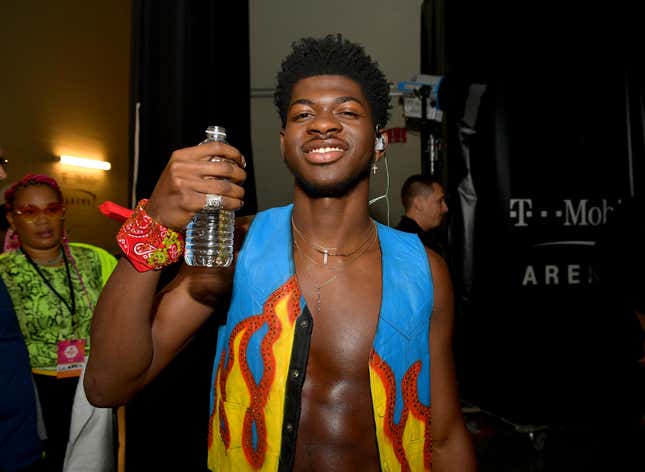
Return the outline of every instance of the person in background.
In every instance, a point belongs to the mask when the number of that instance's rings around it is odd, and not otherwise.
[[[6,233],[8,228],[8,224],[5,213],[4,208],[4,202],[0,206],[0,241],[3,245],[3,247],[0,247],[0,252],[3,252],[4,248],[4,244]],[[4,152],[2,147],[0,144],[0,182],[4,181],[8,176],[8,165],[9,161],[4,157]]]
[[[23,337],[42,410],[47,439],[44,445],[44,470],[59,472],[62,468],[68,439],[72,405],[85,354],[90,348],[89,331],[93,310],[102,289],[116,263],[116,259],[105,250],[88,244],[68,242],[64,228],[65,210],[62,192],[54,179],[46,175],[28,174],[5,191],[7,219],[19,242],[19,249],[0,254],[0,277],[10,298],[10,304]]]
[[[100,407],[126,403],[161,371],[214,312],[229,309],[226,324],[219,331],[214,367],[209,438],[209,467],[213,470],[422,470],[468,472],[475,470],[474,454],[457,399],[452,349],[453,297],[446,263],[433,252],[426,250],[416,237],[382,225],[369,218],[369,177],[373,163],[383,157],[388,141],[381,131],[389,116],[389,86],[383,73],[362,47],[335,34],[319,39],[306,38],[293,44],[292,53],[283,61],[274,98],[283,125],[279,133],[282,157],[295,177],[294,204],[262,212],[236,226],[236,238],[244,241],[233,269],[204,269],[183,265],[177,277],[156,297],[160,268],[178,259],[184,246],[178,236],[195,213],[205,207],[239,209],[243,200],[244,159],[237,149],[225,143],[213,142],[175,151],[148,201],[142,201],[119,232],[118,241],[125,252],[103,292],[92,322],[93,351],[89,359],[84,383],[89,401]],[[148,243],[153,257],[131,250],[140,242]],[[238,163],[212,162],[211,156],[220,156]]]
[[[406,179],[401,190],[401,198],[405,212],[396,228],[402,231],[417,234],[424,245],[445,257],[445,250],[436,229],[440,227],[448,211],[448,207],[445,198],[445,192],[442,185],[433,176],[412,175]]]

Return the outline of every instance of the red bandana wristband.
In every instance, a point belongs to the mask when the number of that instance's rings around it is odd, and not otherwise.
[[[116,238],[118,244],[137,271],[142,272],[153,270],[159,270],[166,266],[178,261],[183,252],[184,242],[181,234],[161,225],[146,213],[145,208],[148,199],[142,199],[137,205],[133,213],[129,216],[120,229]]]

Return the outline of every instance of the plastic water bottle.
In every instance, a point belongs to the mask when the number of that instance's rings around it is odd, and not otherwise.
[[[229,267],[233,260],[233,249],[235,212],[231,210],[202,210],[196,213],[187,226],[186,231],[184,260],[189,266],[206,267]],[[203,144],[208,142],[217,141],[226,143],[226,130],[218,126],[209,126],[206,130],[206,139],[199,144]],[[211,161],[221,161],[226,159],[214,156]]]

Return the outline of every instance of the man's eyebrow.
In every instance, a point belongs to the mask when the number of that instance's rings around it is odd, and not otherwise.
[[[301,98],[303,99],[297,99],[292,102],[291,101],[290,107],[295,105],[298,104],[307,105],[311,106],[314,105],[314,102],[308,99]]]
[[[344,103],[352,101],[356,102],[362,106],[364,106],[363,102],[357,98],[352,96],[342,96],[344,97],[340,97],[335,100],[338,103]]]
[[[352,102],[350,101],[356,102],[362,106],[364,106],[363,102],[357,98],[352,96],[342,96],[335,99],[335,102],[340,104],[341,103]],[[297,99],[290,103],[290,107],[298,104],[312,106],[315,104],[312,100],[304,98],[300,98],[302,99]]]

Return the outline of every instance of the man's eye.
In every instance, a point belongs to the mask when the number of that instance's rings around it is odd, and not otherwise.
[[[340,112],[340,114],[344,116],[355,117],[359,116],[360,115],[356,112],[349,110],[345,110]]]
[[[302,112],[294,115],[294,119],[298,120],[303,119],[304,119],[311,116],[312,114],[309,112]]]

